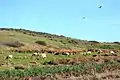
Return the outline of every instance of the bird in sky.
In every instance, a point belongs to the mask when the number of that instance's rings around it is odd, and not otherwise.
[[[102,8],[102,6],[99,6],[99,8]]]
[[[85,19],[85,17],[82,18]]]

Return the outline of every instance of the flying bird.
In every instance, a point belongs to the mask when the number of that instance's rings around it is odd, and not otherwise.
[[[83,17],[84,20],[86,17]]]
[[[99,8],[102,8],[102,6],[99,6]]]

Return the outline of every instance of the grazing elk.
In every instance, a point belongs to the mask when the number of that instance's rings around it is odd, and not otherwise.
[[[82,55],[89,55],[93,52],[90,51],[86,51],[88,52],[83,52]]]
[[[89,55],[93,52],[89,51],[85,54]]]
[[[112,54],[116,53],[112,50],[109,52]]]
[[[41,56],[42,58],[46,58],[47,57],[46,53],[42,53]]]
[[[46,58],[47,57],[46,53],[40,53],[42,54],[38,53],[33,53],[32,56],[38,56],[42,58]]]
[[[8,55],[6,58],[6,59],[13,58],[13,55]]]
[[[36,53],[33,53],[32,56],[38,56],[40,54]]]
[[[99,53],[103,53],[104,52],[100,49],[99,48],[97,52]]]

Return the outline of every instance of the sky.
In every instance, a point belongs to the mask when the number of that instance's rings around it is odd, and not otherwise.
[[[40,32],[45,32],[54,34],[63,35],[69,37],[85,40],[89,40],[104,41],[112,42],[115,41],[120,41],[120,36],[119,38],[120,30],[120,9],[119,11],[120,5],[120,0],[0,0],[0,28],[20,28],[27,29]],[[102,6],[102,8],[98,8],[101,4]],[[85,17],[85,19],[82,18]]]

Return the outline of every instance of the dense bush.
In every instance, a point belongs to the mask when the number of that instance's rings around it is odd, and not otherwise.
[[[114,42],[112,43],[119,44],[120,46],[120,42]]]
[[[88,41],[91,43],[96,44],[100,43],[97,41]]]
[[[47,44],[43,41],[36,41],[35,43],[39,44],[40,45],[46,46]]]
[[[24,44],[19,42],[20,41],[14,41],[12,42],[4,42],[3,44],[10,47],[19,47],[24,46]]]

